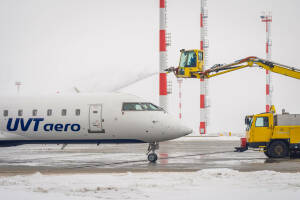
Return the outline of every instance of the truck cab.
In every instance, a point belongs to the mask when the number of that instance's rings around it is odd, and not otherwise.
[[[267,157],[272,158],[283,158],[288,156],[292,156],[300,153],[300,114],[291,114],[283,112],[282,114],[275,114],[275,108],[274,112],[257,114],[258,115],[250,115],[246,116],[245,121],[246,127],[246,150],[248,147],[253,148],[258,148],[264,152]]]
[[[203,62],[204,55],[202,50],[192,49],[194,50],[185,50],[183,49],[179,51],[181,52],[181,53],[179,65],[177,69],[176,76],[180,78],[197,78],[199,75],[200,77],[199,72],[203,72],[203,70],[204,60]]]
[[[247,127],[246,130],[246,136],[249,147],[257,148],[259,147],[266,146],[272,135],[273,129],[273,113],[261,113],[263,114],[259,114],[251,116],[246,116],[245,121]]]

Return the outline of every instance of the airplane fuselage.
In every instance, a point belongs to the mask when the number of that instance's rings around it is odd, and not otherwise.
[[[20,96],[8,97],[1,97],[0,110],[0,146],[9,146],[34,143],[43,144],[51,143],[58,144],[89,143],[147,143],[158,142],[177,138],[191,133],[191,129],[184,126],[180,121],[149,102],[135,96],[131,95],[116,93],[109,93],[105,94],[91,94],[59,95],[24,97]]]

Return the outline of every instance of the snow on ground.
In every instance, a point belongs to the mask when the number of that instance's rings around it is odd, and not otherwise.
[[[147,173],[124,173],[102,174],[85,174],[43,175],[39,173],[32,175],[20,175],[16,176],[0,177],[0,193],[1,199],[18,199],[29,200],[42,199],[46,200],[51,199],[119,199],[170,199],[174,200],[189,199],[215,199],[230,200],[241,199],[245,200],[249,199],[265,199],[280,200],[288,198],[290,200],[299,199],[300,193],[300,173],[282,173],[270,171],[244,172],[240,172],[229,169],[208,169],[195,172],[183,172],[179,173],[171,172]]]
[[[223,141],[239,141],[240,139],[240,137],[238,136],[184,136],[186,137],[182,137],[174,140],[181,141],[209,141],[207,140],[212,141],[216,141],[214,140]]]

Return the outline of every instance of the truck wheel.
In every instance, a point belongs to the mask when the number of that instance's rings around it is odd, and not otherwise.
[[[271,143],[268,149],[267,154],[270,156],[268,157],[275,158],[283,158],[288,156],[288,148],[285,142],[281,141],[275,141]]]

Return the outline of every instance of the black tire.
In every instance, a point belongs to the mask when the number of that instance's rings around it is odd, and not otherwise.
[[[157,154],[153,153],[149,153],[151,154],[148,154],[148,161],[152,163],[155,163],[156,162],[158,158]]]
[[[288,147],[286,143],[282,141],[275,141],[271,143],[267,151],[267,155],[268,154],[270,158],[283,158],[288,156],[289,152]]]

